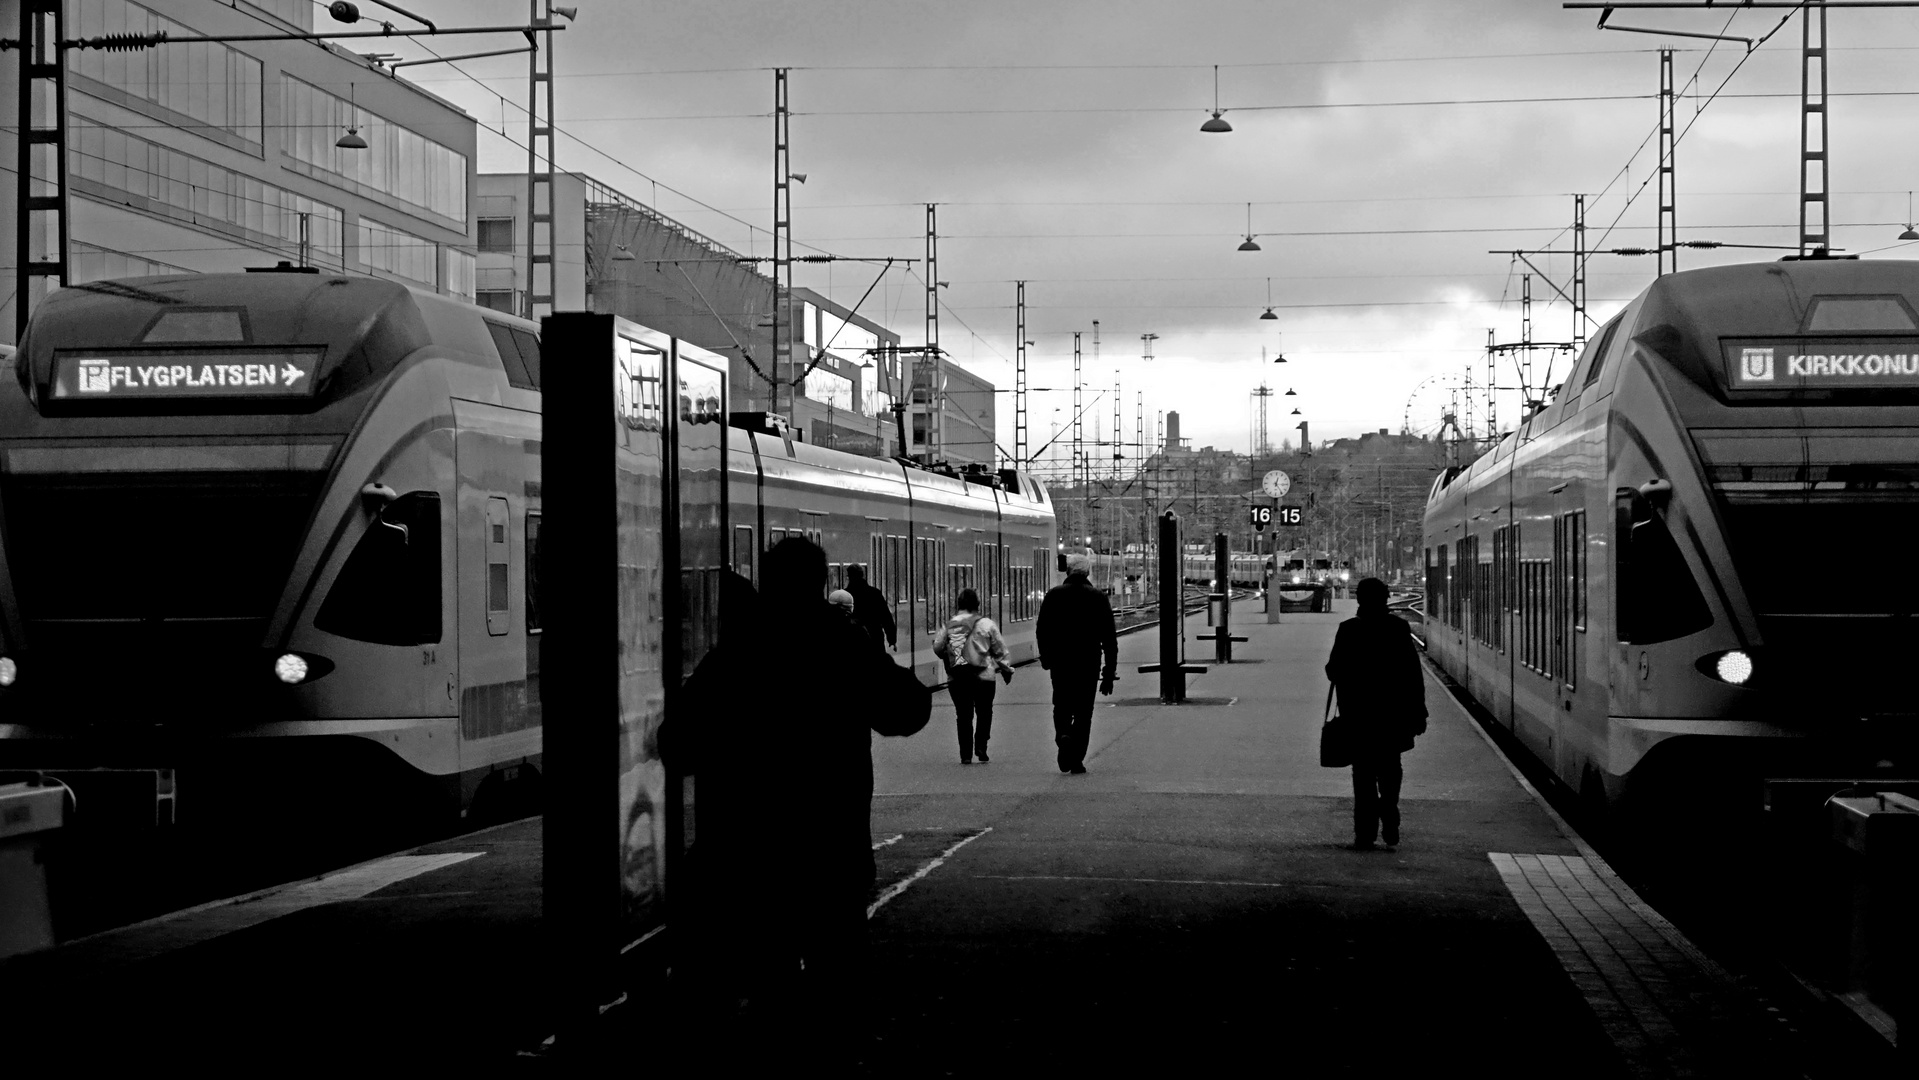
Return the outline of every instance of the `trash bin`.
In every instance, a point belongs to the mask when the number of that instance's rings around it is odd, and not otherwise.
[[[1222,625],[1225,606],[1227,599],[1227,593],[1210,593],[1208,597],[1208,627],[1216,627]]]
[[[1913,985],[1919,978],[1919,837],[1919,799],[1894,791],[1865,791],[1853,789],[1828,799],[1833,839],[1842,848],[1840,863],[1844,887],[1850,892],[1846,926],[1848,991],[1861,992],[1905,1030],[1919,1030],[1919,998]]]
[[[65,821],[66,789],[56,786],[40,786],[21,783],[0,786],[0,958],[51,947],[54,943],[52,919],[42,845]]]

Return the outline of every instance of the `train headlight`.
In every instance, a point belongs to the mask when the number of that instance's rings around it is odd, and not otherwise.
[[[286,653],[278,657],[274,663],[274,675],[282,682],[289,685],[296,685],[306,680],[309,673],[309,666],[304,658],[294,653]]]
[[[1704,674],[1729,685],[1745,687],[1752,684],[1758,672],[1757,658],[1750,650],[1734,649],[1702,656],[1696,663],[1696,668]]]
[[[1751,679],[1754,669],[1753,661],[1745,652],[1734,650],[1721,655],[1715,662],[1715,673],[1722,681],[1735,685],[1743,685]]]
[[[8,687],[14,684],[18,675],[18,665],[12,658],[0,656],[0,687]]]

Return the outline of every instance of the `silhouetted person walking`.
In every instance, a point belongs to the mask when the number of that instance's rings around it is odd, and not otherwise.
[[[1035,630],[1041,664],[1051,676],[1058,765],[1062,773],[1084,774],[1096,685],[1100,694],[1111,695],[1116,674],[1117,640],[1113,614],[1107,597],[1090,583],[1086,556],[1069,556],[1066,581],[1048,591],[1041,605]]]
[[[824,598],[828,564],[819,546],[792,536],[765,553],[755,621],[724,627],[724,642],[697,669],[662,739],[669,766],[697,776],[693,864],[700,869],[695,896],[711,899],[720,910],[705,917],[700,950],[728,976],[745,981],[738,994],[776,1014],[757,1023],[796,1021],[796,1034],[830,1054],[846,1053],[868,1011],[861,997],[867,914],[875,873],[869,825],[873,782],[870,732],[910,736],[930,719],[930,692]],[[716,1054],[751,1054],[752,1048],[715,1039]],[[729,934],[750,942],[751,956],[727,940]],[[766,894],[767,882],[779,883],[776,898]]]
[[[880,590],[867,582],[864,567],[853,565],[846,569],[846,590],[854,599],[854,621],[884,649],[892,649],[896,643],[896,624],[889,602]]]
[[[1415,736],[1425,731],[1427,713],[1420,663],[1408,623],[1387,611],[1388,587],[1377,578],[1366,578],[1357,585],[1358,615],[1340,624],[1326,671],[1336,690],[1340,715],[1356,727],[1357,737],[1353,760],[1354,804],[1354,849],[1372,849],[1376,836],[1391,848],[1400,838],[1399,796],[1403,773],[1399,754],[1413,747]]]
[[[948,689],[956,709],[956,726],[961,764],[971,764],[976,756],[982,764],[990,761],[988,751],[997,685],[994,678],[1009,669],[1004,661],[1008,651],[995,622],[979,613],[980,602],[974,589],[966,588],[957,595],[954,614],[936,638],[932,652],[946,663]]]

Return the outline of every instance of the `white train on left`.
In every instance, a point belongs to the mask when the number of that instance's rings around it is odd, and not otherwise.
[[[182,820],[292,802],[457,814],[539,778],[543,750],[540,684],[542,625],[561,600],[541,593],[541,354],[537,325],[391,282],[337,274],[273,272],[100,281],[57,291],[38,308],[0,395],[0,771],[173,770]],[[949,474],[822,449],[773,434],[726,429],[726,480],[689,493],[713,541],[687,554],[682,657],[689,669],[714,636],[719,571],[754,575],[760,552],[786,535],[807,535],[826,549],[837,579],[857,563],[895,604],[900,662],[939,682],[929,643],[959,588],[973,587],[1004,626],[1016,658],[1030,658],[1037,602],[1057,579],[1054,516],[1044,488],[1022,473]],[[661,346],[724,373],[725,359],[656,334]],[[718,399],[689,406],[711,419]]]

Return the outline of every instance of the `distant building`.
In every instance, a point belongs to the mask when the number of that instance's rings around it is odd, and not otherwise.
[[[956,466],[979,465],[992,469],[997,461],[995,386],[948,359],[942,365],[921,358],[914,362],[910,455],[931,456]],[[936,391],[942,371],[945,379],[944,410],[935,407]],[[935,431],[934,416],[944,413],[943,430]]]
[[[796,340],[795,363],[781,374],[782,381],[799,380],[798,395],[772,386],[774,282],[747,258],[584,174],[554,175],[554,310],[589,310],[616,314],[730,357],[732,412],[790,415],[793,431],[804,441],[871,456],[901,454],[894,403],[904,398],[897,333],[809,289],[795,288],[790,319],[779,328],[783,340]],[[523,312],[526,298],[526,175],[509,173],[478,176],[478,301],[499,310]]]
[[[473,117],[429,92],[379,70],[346,48],[307,41],[208,43],[175,41],[140,50],[67,49],[68,283],[153,274],[228,272],[286,261],[393,279],[470,300],[476,283],[471,199],[477,128]],[[307,0],[68,0],[65,25],[68,38],[163,32],[178,37],[313,31],[315,5]],[[0,199],[12,211],[22,195],[15,172],[20,50],[0,52]],[[9,212],[0,223],[0,262],[13,277],[18,219]],[[19,0],[0,0],[0,33],[14,37],[20,25]],[[0,339],[13,340],[15,298],[10,284],[0,311]],[[33,258],[53,259],[55,238],[42,237]],[[368,145],[360,150],[335,146],[350,130]]]

